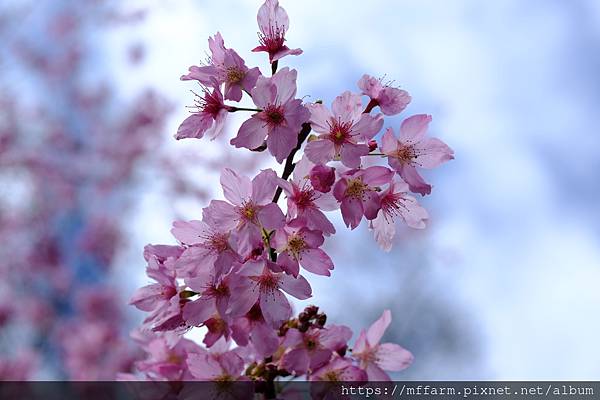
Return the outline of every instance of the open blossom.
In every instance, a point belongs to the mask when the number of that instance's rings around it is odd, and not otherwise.
[[[211,51],[211,55],[208,65],[196,66],[190,66],[188,74],[181,77],[182,80],[197,80],[205,85],[210,86],[225,84],[224,91],[224,95],[225,99],[236,101],[240,101],[242,97],[242,90],[249,92],[254,86],[260,74],[258,67],[250,69],[246,66],[244,60],[232,49],[225,48],[223,38],[218,31],[213,38],[209,38],[209,47]]]
[[[324,193],[315,189],[310,178],[311,171],[314,165],[304,156],[296,165],[291,181],[286,181],[282,179],[278,180],[280,186],[287,196],[288,217],[294,219],[303,224],[309,229],[317,230],[322,232],[326,235],[330,235],[335,233],[335,229],[333,225],[327,218],[322,210],[331,211],[339,208],[338,203],[331,193]]]
[[[306,270],[319,275],[330,276],[330,272],[334,267],[333,263],[330,258],[323,250],[319,248],[324,242],[324,238],[321,231],[311,230],[296,221],[292,221],[291,223],[276,231],[273,237],[272,243],[279,255],[276,263],[281,266],[283,270],[297,278],[299,271],[300,264]]]
[[[213,200],[208,207],[204,209],[204,220],[213,226],[217,226],[226,231],[237,230],[238,250],[242,255],[254,249],[254,244],[262,242],[262,235],[261,228],[270,230],[277,229],[283,226],[286,220],[281,210],[272,200],[277,183],[276,173],[271,169],[261,171],[252,181],[246,176],[239,175],[233,170],[226,168],[222,172],[220,181],[226,198],[229,202],[218,200]]]
[[[427,211],[419,204],[415,198],[408,193],[409,189],[407,184],[403,181],[394,181],[390,183],[389,187],[382,192],[380,196],[380,200],[381,208],[377,216],[370,224],[370,228],[374,231],[374,235],[376,240],[384,251],[391,251],[392,241],[396,233],[395,224],[395,219],[399,217],[411,228],[420,229],[425,228],[428,217]]]
[[[332,160],[339,160],[349,168],[357,168],[360,164],[360,158],[369,153],[369,144],[362,143],[371,139],[379,132],[383,124],[383,118],[381,114],[374,116],[363,112],[361,96],[347,91],[333,100],[331,112],[324,105],[316,103],[308,105],[310,112],[310,123],[313,130],[319,134],[316,140],[310,141],[307,145],[305,151],[307,157],[315,164],[325,164]]]
[[[189,325],[200,326],[216,314],[222,319],[226,316],[228,306],[231,293],[229,282],[230,280],[230,274],[222,277],[212,273],[204,274],[201,273],[194,277],[186,278],[185,281],[189,288],[199,294],[199,298],[186,303],[183,309],[183,318]]]
[[[184,244],[189,246],[181,255],[177,260],[176,267],[180,271],[180,277],[192,276],[197,272],[208,272],[213,271],[218,276],[228,272],[234,261],[238,260],[239,256],[233,248],[230,232],[217,225],[208,223],[203,221],[194,220],[189,222],[179,221],[174,222],[173,227],[171,231],[174,237]]]
[[[195,106],[197,110],[182,122],[177,131],[175,138],[179,140],[185,138],[202,138],[205,134],[212,139],[218,136],[222,130],[230,107],[224,104],[222,93],[218,87],[211,89],[204,87],[202,89],[203,94],[199,94],[195,93]]]
[[[291,349],[283,355],[281,362],[282,367],[289,371],[300,374],[304,374],[310,370],[314,371],[329,362],[334,352],[344,348],[352,336],[352,332],[348,327],[342,326],[332,325],[327,328],[310,328],[305,333],[297,329],[289,329],[286,333],[282,346]]]
[[[278,0],[266,0],[259,10],[257,16],[257,20],[260,30],[259,37],[260,45],[251,51],[258,52],[263,51],[268,53],[270,64],[288,55],[298,55],[302,54],[302,49],[290,49],[285,44],[285,35],[289,27],[289,19],[287,13],[279,4]]]
[[[273,272],[274,266],[270,261],[263,260],[252,260],[245,263],[234,278],[237,283],[232,283],[232,290],[236,295],[231,300],[230,307],[232,315],[245,315],[258,300],[264,320],[273,328],[277,328],[291,316],[291,307],[288,300],[281,290],[301,300],[311,297],[312,291],[309,284],[303,276],[295,278],[285,273]]]
[[[279,346],[280,341],[276,331],[265,321],[259,304],[257,301],[245,315],[235,319],[232,325],[232,337],[239,346],[247,346],[251,344],[255,353],[258,358],[264,358],[270,356],[276,351]]]
[[[216,357],[208,352],[191,354],[187,357],[187,362],[190,373],[197,379],[203,381],[208,381],[219,382],[223,384],[231,383],[235,381],[245,381],[249,379],[243,375],[244,365],[243,359],[233,351],[228,351]]]
[[[347,357],[334,356],[331,361],[313,373],[310,378],[311,381],[338,382],[348,381],[357,382],[363,382],[367,381],[367,375],[364,370],[354,364],[352,359]]]
[[[365,169],[354,169],[343,173],[333,189],[333,193],[335,197],[341,204],[340,206],[343,219],[346,225],[352,229],[354,229],[359,225],[363,215],[369,220],[376,218],[381,206],[381,200],[379,196],[380,186],[387,184],[392,180],[394,173],[389,168],[378,166],[373,166]]]
[[[454,158],[454,151],[439,139],[426,137],[428,126],[431,121],[431,116],[422,114],[409,117],[402,122],[398,139],[396,139],[391,128],[387,129],[382,139],[382,152],[387,156],[389,165],[396,170],[399,174],[408,184],[411,191],[422,195],[431,194],[431,185],[427,184],[417,171],[417,167],[429,169],[436,167],[444,162]]]
[[[400,371],[408,367],[412,362],[414,358],[410,352],[397,344],[389,343],[380,344],[380,340],[391,322],[391,311],[385,310],[380,318],[376,321],[366,330],[362,330],[356,341],[352,351],[353,356],[360,360],[360,366],[367,371],[369,380],[376,381],[389,381],[390,377],[383,371]]]
[[[146,274],[157,282],[138,289],[132,297],[130,303],[140,310],[151,312],[144,322],[149,325],[159,325],[179,312],[179,287],[176,280],[175,267],[176,258],[181,255],[182,249],[177,246],[146,246],[144,255],[148,263]]]
[[[410,96],[406,91],[396,88],[388,86],[382,84],[381,80],[364,74],[358,82],[358,86],[361,90],[363,94],[370,97],[372,106],[378,106],[383,114],[390,116],[395,115],[404,110],[411,100]]]
[[[252,91],[252,98],[255,104],[261,111],[255,114],[241,125],[237,135],[230,143],[236,147],[244,147],[252,150],[262,145],[267,136],[267,148],[280,164],[291,152],[298,142],[298,136],[302,126],[309,119],[309,112],[302,104],[302,100],[294,98],[296,94],[296,82],[297,72],[286,67],[282,69],[270,78],[259,77],[256,86]]]
[[[138,370],[146,374],[154,380],[188,380],[192,378],[186,362],[188,356],[194,354],[203,354],[207,351],[194,342],[171,332],[168,332],[161,335],[152,335],[140,341],[147,354],[147,358],[136,363]]]

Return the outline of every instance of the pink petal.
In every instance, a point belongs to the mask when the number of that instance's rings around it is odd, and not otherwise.
[[[341,209],[343,220],[347,227],[354,229],[359,225],[362,218],[364,212],[363,209],[362,202],[352,199],[344,199],[341,204]]]
[[[276,86],[277,90],[277,99],[279,104],[285,104],[295,96],[296,92],[296,87],[297,71],[293,69],[289,70],[288,66],[279,70],[276,74],[271,77],[271,82]]]
[[[233,205],[221,200],[212,200],[209,204],[209,206],[203,209],[203,220],[214,226],[218,226],[225,231],[232,230],[237,224],[238,216]]]
[[[397,150],[398,146],[398,142],[395,136],[394,137],[393,129],[391,128],[387,128],[382,138],[382,144],[381,148],[383,153],[386,154],[391,154],[395,152]]]
[[[341,154],[341,161],[346,167],[351,168],[359,168],[361,161],[361,157],[367,155],[369,152],[369,147],[364,144],[358,144],[346,143],[342,145]]]
[[[436,167],[446,161],[454,159],[454,152],[442,141],[436,138],[428,138],[415,145],[415,149],[419,155],[417,157],[414,161],[421,167],[430,169]]]
[[[387,184],[391,181],[394,176],[394,171],[393,171],[386,167],[380,166],[372,166],[364,169],[361,175],[364,182],[370,186],[379,186]]]
[[[331,275],[330,270],[332,270],[334,267],[333,263],[329,256],[321,249],[309,249],[302,251],[300,263],[304,269],[309,271],[318,275],[329,276]]]
[[[202,324],[212,316],[216,311],[214,299],[210,298],[200,297],[200,299],[190,302],[186,303],[183,308],[183,319],[190,325],[194,326],[198,326]]]
[[[264,109],[268,104],[273,104],[277,96],[277,87],[272,83],[270,79],[263,76],[259,76],[257,80],[256,85],[251,93],[254,104],[260,108]]]
[[[275,330],[271,328],[267,325],[263,323],[255,324],[250,334],[252,343],[258,356],[264,358],[272,355],[276,351],[279,346],[279,338]]]
[[[269,203],[260,210],[258,214],[258,218],[261,224],[264,228],[268,230],[279,229],[285,225],[285,217],[283,213],[277,204],[273,203]]]
[[[390,343],[385,343],[380,345],[377,351],[378,365],[381,368],[388,371],[400,371],[407,368],[412,364],[414,357],[411,352],[396,344]]]
[[[251,197],[255,204],[264,205],[271,202],[277,186],[278,180],[277,174],[271,169],[262,170],[252,181]]]
[[[349,122],[351,121],[358,122],[361,117],[363,109],[361,96],[348,91],[346,91],[335,98],[332,104],[332,112],[335,118],[340,118],[342,122]]]
[[[380,114],[373,116],[369,114],[361,114],[359,121],[352,127],[352,131],[358,134],[361,139],[365,140],[369,140],[373,138],[381,129],[384,123],[383,116]]]
[[[193,114],[184,120],[179,127],[175,137],[177,140],[185,138],[202,138],[207,129],[212,125],[213,119],[209,116],[205,114],[199,113],[201,114]]]
[[[373,220],[371,224],[376,242],[378,243],[381,249],[387,252],[391,250],[396,230],[394,222],[386,220],[383,210],[380,210],[377,217]]]
[[[377,98],[383,88],[379,80],[366,74],[364,74],[358,82],[357,85],[362,92],[362,94],[366,95],[373,99]]]
[[[298,262],[289,255],[287,251],[282,253],[280,253],[277,259],[277,264],[281,266],[281,267],[286,273],[291,275],[297,278],[299,273],[299,266]]]
[[[423,179],[414,166],[403,164],[400,171],[400,175],[409,186],[410,190],[414,193],[418,193],[424,196],[430,194],[432,189],[431,185],[427,184]]]
[[[270,152],[276,159],[281,164],[289,155],[297,143],[297,138],[298,132],[286,126],[277,126],[270,131],[267,138],[267,146]]]
[[[306,105],[310,112],[310,123],[313,130],[318,133],[322,133],[327,134],[330,130],[330,124],[333,118],[331,113],[323,104],[314,103]]]
[[[235,138],[231,139],[230,143],[236,147],[239,148],[243,147],[251,150],[256,148],[263,144],[263,142],[268,132],[266,124],[255,114],[241,125],[237,135]]]
[[[291,350],[284,354],[281,361],[283,368],[289,371],[294,372],[301,375],[307,372],[309,365],[309,355],[307,350],[303,348],[297,348]]]
[[[239,175],[233,170],[228,168],[224,168],[221,173],[220,180],[221,186],[222,186],[225,198],[234,205],[240,206],[251,196],[252,190],[252,184],[249,178],[243,175]]]
[[[405,91],[397,88],[387,87],[380,92],[378,99],[380,109],[385,115],[390,116],[395,115],[399,113],[404,110],[411,100],[411,96]]]
[[[201,243],[203,242],[202,236],[208,232],[210,232],[210,229],[206,223],[202,221],[194,220],[189,222],[181,221],[175,221],[171,230],[171,232],[176,239],[183,243],[190,245]]]
[[[261,292],[259,300],[261,310],[264,318],[267,323],[274,328],[279,328],[281,324],[291,316],[291,307],[285,295],[280,290],[270,290]]]
[[[368,329],[366,334],[366,338],[368,342],[371,346],[377,345],[380,341],[385,331],[391,323],[391,314],[390,310],[384,310],[380,318],[371,325]]]
[[[334,144],[329,140],[319,139],[308,142],[305,149],[305,154],[309,160],[316,164],[325,164],[330,161],[334,158],[335,152]]]
[[[428,126],[432,119],[430,115],[420,114],[419,115],[415,115],[408,118],[403,121],[400,128],[400,141],[405,142],[414,143],[419,141],[427,132]]]
[[[292,296],[300,300],[304,300],[310,298],[312,295],[312,290],[307,280],[302,276],[298,276],[298,278],[294,278],[288,275],[281,275],[280,288]]]
[[[387,373],[385,372],[375,364],[371,363],[367,365],[366,372],[368,376],[368,380],[371,381],[382,382],[386,382],[391,381],[391,379]]]

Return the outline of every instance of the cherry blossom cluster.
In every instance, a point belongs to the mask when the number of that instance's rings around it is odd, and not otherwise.
[[[408,117],[401,124],[397,135],[390,126],[381,136],[385,117],[401,113],[412,99],[407,92],[365,74],[358,82],[359,92],[346,91],[335,98],[329,108],[320,101],[306,102],[297,96],[297,70],[278,66],[285,56],[302,54],[302,50],[287,48],[285,38],[289,25],[288,15],[276,0],[266,0],[257,13],[260,45],[252,51],[269,53],[270,77],[247,65],[235,50],[226,47],[220,32],[208,39],[211,56],[204,65],[194,66],[180,79],[197,81],[201,90],[195,94],[195,109],[177,130],[176,139],[223,136],[229,114],[249,111],[250,117],[243,122],[229,144],[256,152],[268,151],[284,169],[280,176],[272,169],[264,169],[251,177],[232,168],[223,168],[220,177],[224,200],[212,200],[202,211],[201,219],[175,222],[171,231],[178,245],[149,245],[144,249],[148,276],[156,282],[137,290],[130,303],[148,313],[143,326],[145,333],[138,338],[149,355],[137,368],[149,379],[186,380],[206,380],[218,382],[251,381],[266,398],[274,397],[274,380],[296,378],[314,381],[379,381],[391,379],[386,371],[399,371],[409,366],[414,356],[399,345],[379,342],[392,319],[388,309],[350,345],[353,334],[348,326],[328,324],[326,315],[311,305],[295,317],[287,295],[303,301],[313,296],[305,272],[330,277],[335,263],[322,247],[337,232],[327,213],[340,212],[345,225],[353,231],[365,220],[383,250],[391,249],[397,220],[413,228],[424,228],[429,215],[412,194],[428,195],[432,189],[419,173],[453,158],[453,151],[440,140],[426,136],[431,117],[425,114]],[[182,335],[196,326],[206,329],[202,347]],[[244,98],[254,106],[246,107],[239,103]],[[388,165],[376,165],[376,160],[384,160]],[[284,194],[286,204],[277,203]]]

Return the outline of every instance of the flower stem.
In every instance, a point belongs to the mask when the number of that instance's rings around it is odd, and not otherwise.
[[[233,106],[229,106],[228,110],[229,112],[244,111],[260,112],[264,110],[261,109],[251,108],[237,107]]]
[[[371,99],[369,103],[367,105],[363,113],[370,113],[371,111],[374,107],[379,105],[377,100],[373,99]]]
[[[276,72],[278,67],[278,60],[271,62],[271,70],[273,76]]]

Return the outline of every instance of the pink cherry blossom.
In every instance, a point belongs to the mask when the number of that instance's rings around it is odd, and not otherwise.
[[[138,370],[146,374],[153,379],[158,380],[166,379],[171,381],[180,380],[188,380],[192,378],[186,362],[188,356],[194,354],[205,354],[207,351],[191,340],[183,338],[173,333],[166,333],[161,335],[154,335],[144,339],[141,343],[147,354],[147,358],[136,363]]]
[[[388,188],[381,193],[380,198],[381,207],[376,218],[370,222],[370,227],[373,231],[376,240],[380,246],[385,251],[391,251],[392,243],[396,231],[395,226],[395,218],[400,217],[410,228],[420,229],[424,229],[428,218],[428,213],[417,201],[414,197],[408,194],[409,188],[405,182],[400,180],[391,182]]]
[[[242,124],[236,137],[230,141],[237,148],[244,147],[252,150],[262,145],[267,136],[267,148],[280,164],[290,153],[297,144],[300,130],[309,117],[309,112],[302,104],[301,99],[295,99],[297,71],[285,67],[271,77],[259,77],[256,86],[251,92],[254,103],[261,111],[256,113]]]
[[[279,255],[276,263],[281,266],[283,270],[295,277],[299,275],[299,268],[300,264],[306,270],[318,275],[331,276],[330,272],[334,267],[333,263],[330,258],[323,250],[319,248],[324,242],[324,238],[322,232],[308,229],[296,220],[276,231],[273,237],[272,243]]]
[[[410,352],[397,344],[389,343],[380,344],[380,340],[391,322],[391,311],[385,310],[380,318],[371,325],[367,331],[363,330],[356,341],[351,354],[360,361],[361,368],[365,369],[368,375],[369,380],[378,381],[389,381],[390,377],[383,371],[400,371],[408,367],[413,361],[414,357]]]
[[[221,182],[225,197],[229,202],[218,200],[213,200],[208,207],[204,209],[204,221],[213,226],[217,226],[226,231],[233,230],[237,231],[237,249],[242,254],[246,254],[254,248],[254,244],[263,242],[261,229],[273,230],[282,227],[285,222],[285,218],[281,210],[276,204],[271,202],[277,183],[277,178],[275,172],[269,169],[261,171],[252,181],[246,176],[239,175],[233,170],[227,168],[222,171]]]
[[[129,302],[140,310],[152,312],[150,320],[161,314],[161,311],[170,307],[173,297],[177,303],[179,301],[178,294],[179,289],[175,278],[174,257],[162,258],[155,253],[153,248],[146,247],[148,265],[146,271],[148,276],[157,282],[138,289]],[[177,247],[176,252],[177,255],[181,254],[181,249]]]
[[[225,105],[223,101],[223,97],[219,88],[210,89],[206,87],[202,87],[202,95],[195,93],[195,105],[196,111],[182,122],[175,136],[176,140],[187,138],[202,138],[205,134],[212,139],[218,136],[222,130],[230,107]]]
[[[345,347],[347,342],[352,336],[352,332],[348,327],[332,325],[327,328],[311,328],[305,332],[295,329],[288,330],[282,344],[285,347],[290,349],[283,356],[281,362],[281,366],[287,370],[299,374],[304,374],[310,370],[314,371],[330,361],[333,352]]]
[[[279,346],[280,340],[276,331],[271,328],[266,322],[261,311],[259,303],[257,301],[244,316],[235,319],[232,325],[232,337],[239,346],[247,346],[251,344],[258,358],[263,358],[271,356],[275,352]]]
[[[244,367],[243,359],[233,351],[228,351],[216,357],[208,353],[198,353],[190,354],[187,358],[187,362],[190,373],[199,380],[204,381],[224,382],[243,381],[249,379],[242,375]]]
[[[381,80],[364,74],[358,82],[358,86],[361,90],[363,94],[369,96],[371,100],[370,105],[373,107],[378,106],[383,114],[390,116],[396,115],[397,114],[404,110],[411,100],[410,96],[406,91],[385,85],[382,84]]]
[[[263,51],[268,53],[270,64],[288,55],[298,55],[302,54],[302,49],[290,49],[285,44],[285,34],[289,27],[289,19],[285,10],[279,6],[278,0],[266,0],[259,10],[257,15],[257,19],[260,31],[259,36],[260,45],[251,51],[258,52]]]
[[[264,260],[247,261],[233,279],[237,282],[232,284],[232,291],[237,294],[231,301],[230,306],[232,315],[245,315],[258,300],[262,314],[266,322],[273,328],[278,328],[282,322],[289,318],[291,314],[291,308],[288,300],[281,290],[301,300],[311,297],[312,293],[310,286],[304,277],[300,276],[296,278],[286,274],[273,272],[274,266],[271,262]]]
[[[331,235],[336,232],[334,226],[327,218],[322,210],[331,211],[339,208],[338,204],[332,193],[325,193],[315,190],[310,179],[310,173],[315,165],[304,156],[296,165],[291,181],[278,180],[280,186],[287,196],[288,217],[296,220],[310,229],[321,231],[326,235]]]
[[[333,193],[335,197],[341,204],[340,206],[343,219],[346,225],[352,229],[354,229],[359,225],[363,215],[369,220],[376,218],[378,212],[381,207],[381,200],[379,196],[380,186],[387,184],[393,179],[394,172],[386,167],[378,166],[374,166],[364,169],[354,169],[343,173],[333,188]]]
[[[310,378],[311,381],[334,382],[341,382],[345,381],[358,382],[363,382],[367,381],[367,375],[364,370],[354,365],[352,359],[346,357],[334,356],[330,362],[314,372]]]
[[[209,38],[209,46],[212,56],[210,57],[208,65],[198,66],[190,66],[188,74],[181,77],[182,80],[197,80],[204,85],[211,86],[225,84],[224,93],[226,99],[236,101],[240,101],[242,97],[242,90],[249,92],[255,85],[260,73],[258,68],[248,69],[243,59],[232,49],[225,48],[223,38],[218,31],[214,37]]]
[[[239,260],[239,256],[233,248],[230,232],[227,230],[223,230],[217,225],[212,225],[202,221],[195,220],[190,222],[178,221],[174,222],[171,232],[181,243],[190,246],[183,251],[177,261],[176,268],[181,271],[180,276],[193,276],[195,272],[205,272],[214,271],[217,276],[228,272],[231,267],[233,262]]]
[[[443,163],[454,158],[454,153],[445,143],[438,139],[425,137],[432,116],[421,114],[412,116],[404,120],[401,125],[399,139],[395,138],[392,128],[387,129],[382,139],[382,151],[388,158],[388,162],[408,184],[411,191],[422,195],[431,194],[431,186],[424,181],[417,171],[417,167],[429,169],[434,168]]]
[[[199,294],[198,298],[186,303],[183,308],[183,317],[189,325],[200,326],[216,314],[223,319],[226,315],[231,293],[229,282],[231,278],[230,275],[222,276],[210,273],[198,274],[193,277],[186,278],[185,282],[190,289]]]
[[[332,160],[339,160],[346,166],[350,168],[357,168],[360,164],[360,158],[369,153],[369,146],[363,142],[372,139],[380,130],[383,124],[383,118],[381,114],[374,116],[363,112],[361,96],[347,91],[334,99],[331,112],[324,105],[317,103],[309,104],[311,126],[314,131],[319,134],[316,140],[309,141],[305,150],[306,155],[314,164],[324,164]]]

